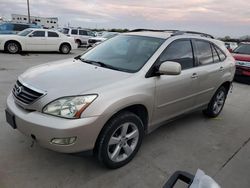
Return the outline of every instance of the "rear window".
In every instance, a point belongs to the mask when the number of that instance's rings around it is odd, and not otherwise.
[[[83,30],[79,30],[79,35],[87,35],[87,31]]]

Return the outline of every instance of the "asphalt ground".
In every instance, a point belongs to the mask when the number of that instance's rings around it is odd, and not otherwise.
[[[140,150],[137,155],[128,165],[116,170],[111,170],[107,169],[101,165],[92,157],[86,157],[59,153],[45,149],[36,144],[31,148],[31,140],[12,128],[6,123],[4,114],[6,99],[12,88],[18,76],[28,68],[33,66],[52,61],[61,59],[70,58],[82,53],[85,49],[81,48],[68,55],[62,55],[58,53],[28,53],[13,55],[0,52],[0,188],[27,188],[42,187],[46,188],[83,187],[95,188],[96,187],[110,188],[121,187],[156,188],[161,187],[170,176],[173,173],[177,170],[183,170],[194,174],[198,168],[204,170],[207,174],[211,176],[224,188],[250,188],[250,182],[249,174],[250,168],[250,85],[235,82],[233,90],[229,95],[223,110],[220,116],[214,119],[208,119],[203,116],[201,112],[192,113],[158,129],[149,135],[146,136]]]

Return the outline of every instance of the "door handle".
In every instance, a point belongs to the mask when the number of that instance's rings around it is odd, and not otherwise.
[[[224,67],[221,66],[219,69],[220,72],[223,72],[224,71]]]
[[[197,79],[198,78],[198,74],[197,73],[193,73],[191,77],[193,79]]]

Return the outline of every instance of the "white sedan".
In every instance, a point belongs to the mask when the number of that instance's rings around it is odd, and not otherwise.
[[[38,29],[30,28],[22,31],[16,35],[0,35],[0,50],[3,50],[8,52],[12,54],[18,53],[22,51],[59,51],[60,53],[67,54],[73,49],[77,49],[77,45],[73,37],[69,37],[59,32],[53,30],[43,29]]]

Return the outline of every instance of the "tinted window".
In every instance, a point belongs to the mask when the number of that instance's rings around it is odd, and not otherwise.
[[[199,61],[200,64],[203,65],[209,64],[213,63],[213,58],[212,51],[210,43],[205,41],[197,40],[196,43],[197,50],[197,54]]]
[[[48,32],[48,37],[59,37],[59,35],[57,33],[53,32],[48,31],[50,32]]]
[[[33,37],[45,37],[45,31],[35,31],[32,33]]]
[[[14,29],[12,30],[17,31],[21,31],[28,28],[30,27],[28,25],[18,24],[14,24]]]
[[[160,57],[160,62],[169,61],[171,61],[178,62],[181,66],[183,70],[185,69],[192,68],[194,64],[193,52],[191,42],[190,40],[178,40],[169,45]]]
[[[216,50],[214,45],[212,45],[212,50],[214,63],[216,63],[220,62],[220,59],[218,54]]]
[[[69,29],[65,28],[64,27],[62,33],[64,34],[68,34],[69,33]]]
[[[88,36],[95,36],[95,34],[93,32],[89,31],[87,32]]]
[[[226,59],[226,55],[223,53],[221,49],[220,49],[216,46],[213,47],[215,48],[220,59],[220,61],[224,61]]]
[[[78,33],[76,29],[72,29],[71,34],[73,34],[77,35],[77,33]]]
[[[83,30],[79,30],[79,35],[87,35],[87,31]]]

